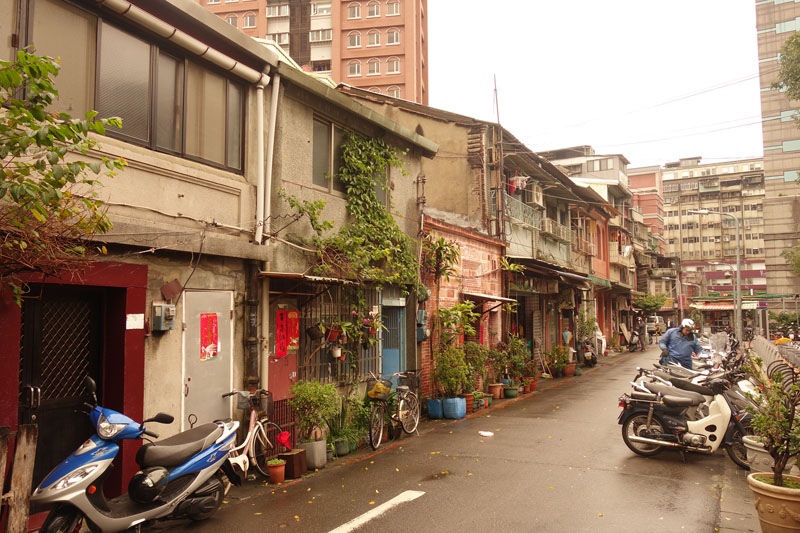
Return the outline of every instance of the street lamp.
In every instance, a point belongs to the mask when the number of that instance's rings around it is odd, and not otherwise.
[[[690,214],[706,215],[711,214],[731,217],[735,221],[736,237],[736,290],[734,308],[735,331],[738,342],[742,341],[742,311],[741,274],[741,263],[740,252],[741,248],[739,220],[736,216],[729,213],[725,213],[714,211],[707,209],[691,209],[687,211]]]

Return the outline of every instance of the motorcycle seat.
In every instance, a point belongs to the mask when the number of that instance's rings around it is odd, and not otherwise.
[[[691,391],[696,392],[702,395],[711,396],[715,395],[714,391],[711,388],[693,383],[687,379],[676,377],[669,379],[675,387],[682,389],[685,391]]]
[[[662,396],[663,403],[669,407],[689,407],[695,405],[697,405],[693,399],[688,397],[682,396]]]
[[[209,447],[222,435],[223,431],[221,427],[214,423],[207,423],[154,443],[147,443],[139,449],[136,456],[136,461],[141,468],[159,466],[168,468],[180,465],[189,460],[192,456]]]
[[[680,389],[676,387],[658,383],[647,383],[645,386],[654,393],[660,393],[665,396],[673,396],[690,398],[694,402],[690,405],[699,405],[705,402],[705,397],[701,394],[696,392]]]
[[[638,391],[632,391],[630,395],[633,400],[638,400],[654,402],[657,401],[657,395]]]

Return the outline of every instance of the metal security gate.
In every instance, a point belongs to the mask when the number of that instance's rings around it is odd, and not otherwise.
[[[33,482],[36,486],[51,469],[76,449],[93,431],[88,417],[81,411],[85,396],[84,378],[90,375],[98,384],[98,396],[102,398],[103,296],[102,290],[85,287],[41,286],[33,290],[41,290],[40,297],[24,299],[22,314],[20,365],[20,423],[38,425],[39,443],[46,444],[37,447]]]

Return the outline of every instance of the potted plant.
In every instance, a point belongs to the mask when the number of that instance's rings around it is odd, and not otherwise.
[[[309,381],[301,380],[291,385],[289,404],[297,418],[297,424],[300,441],[299,447],[306,450],[308,468],[312,470],[323,467],[327,461],[326,454],[325,439],[321,437],[321,432],[326,420],[335,414],[337,408],[338,396],[335,384],[323,384],[317,381]]]
[[[458,398],[458,394],[461,393],[467,381],[467,374],[468,370],[463,349],[455,344],[446,344],[435,353],[434,381],[444,397],[442,401],[444,417],[449,418],[463,418],[466,413],[466,402],[464,398]]]
[[[275,458],[268,461],[267,463],[269,474],[270,483],[279,484],[283,482],[285,478],[285,470],[286,460]]]
[[[488,359],[488,348],[480,343],[470,341],[465,343],[463,347],[465,355],[465,359],[468,367],[468,375],[470,383],[475,391],[483,391],[483,385],[486,372],[486,367]]]
[[[789,458],[800,453],[800,421],[797,410],[800,405],[800,380],[793,373],[786,378],[779,372],[774,372],[770,379],[763,379],[755,406],[747,407],[753,416],[751,426],[764,449],[772,457],[772,473],[755,472],[748,475],[748,483],[754,494],[754,499],[763,531],[800,531],[800,477],[784,474]]]
[[[306,329],[306,333],[310,339],[315,341],[320,339],[324,336],[325,330],[325,325],[319,322],[307,328]]]
[[[331,323],[326,329],[327,341],[330,342],[336,342],[342,333],[342,328],[340,322],[335,318]]]
[[[488,389],[494,399],[499,399],[503,397],[503,385],[500,381],[506,371],[509,361],[507,350],[507,345],[504,343],[498,343],[494,348],[487,351],[487,360],[492,373],[493,382],[489,384]]]
[[[333,445],[335,456],[340,457],[346,455],[350,452],[349,436],[350,432],[349,409],[348,397],[340,397],[337,406],[337,411],[325,420],[329,429],[328,442]]]

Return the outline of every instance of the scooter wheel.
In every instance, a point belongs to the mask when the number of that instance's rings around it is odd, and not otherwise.
[[[70,505],[60,505],[51,511],[40,529],[40,533],[71,533],[76,530],[83,516],[80,510]]]
[[[648,426],[647,421],[648,415],[643,413],[632,416],[625,421],[622,426],[622,436],[625,443],[631,451],[639,455],[646,456],[653,456],[659,453],[663,450],[662,446],[636,442],[631,441],[631,437],[647,437],[652,434],[664,434],[664,426],[658,417],[653,415]]]

